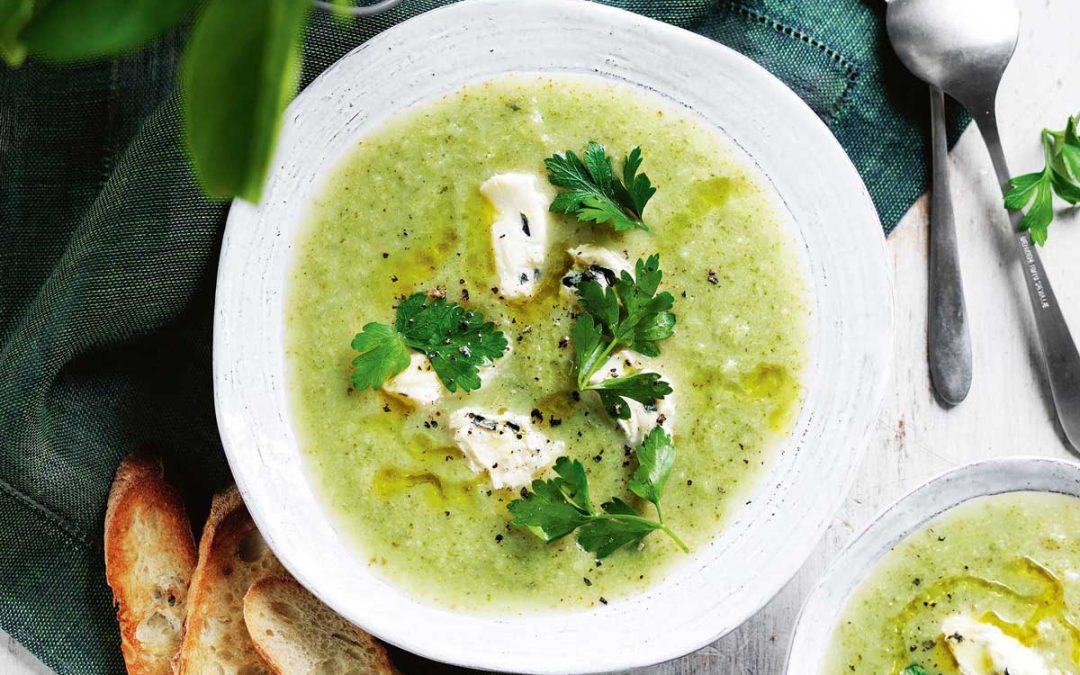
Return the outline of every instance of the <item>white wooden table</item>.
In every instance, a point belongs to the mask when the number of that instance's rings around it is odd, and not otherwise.
[[[1074,459],[1060,438],[1052,412],[1016,252],[988,156],[976,129],[968,128],[952,154],[953,196],[973,339],[974,381],[969,399],[955,409],[945,410],[933,399],[926,359],[927,213],[925,197],[918,201],[889,240],[896,305],[895,370],[875,434],[853,490],[823,540],[795,578],[774,600],[740,629],[697,653],[647,671],[658,674],[707,673],[766,675],[781,674],[794,621],[805,597],[839,550],[883,508],[935,474],[973,460],[1022,454]],[[1080,3],[1076,0],[1018,0],[1024,17],[1017,53],[1004,81],[998,106],[1006,153],[1014,174],[1042,169],[1038,131],[1043,127],[1060,128],[1069,114],[1080,111],[1080,48],[1075,27],[1080,24]],[[1043,253],[1049,275],[1076,336],[1080,336],[1080,222],[1077,213],[1059,213]],[[52,673],[5,634],[0,633],[0,675]]]

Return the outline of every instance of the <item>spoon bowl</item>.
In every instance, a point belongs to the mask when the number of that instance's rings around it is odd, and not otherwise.
[[[992,107],[1000,80],[1013,55],[1019,35],[1020,18],[1018,8],[1009,0],[889,0],[886,23],[889,37],[901,61],[917,77],[940,88],[978,116],[978,108]]]

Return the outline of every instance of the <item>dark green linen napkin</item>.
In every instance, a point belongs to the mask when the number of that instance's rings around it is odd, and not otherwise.
[[[228,205],[202,198],[181,147],[175,77],[184,37],[182,30],[141,51],[112,61],[76,66],[51,66],[31,60],[15,71],[0,66],[0,626],[59,673],[122,673],[118,634],[103,571],[101,540],[106,496],[116,465],[127,452],[149,445],[164,457],[169,475],[183,490],[198,531],[213,492],[230,481],[214,420],[211,378],[211,321],[216,259]],[[830,127],[862,173],[888,232],[926,186],[926,92],[895,61],[882,33],[883,3],[869,0],[609,0],[613,4],[698,32],[747,54],[792,87]],[[408,17],[447,2],[436,0],[408,0],[390,14],[344,26],[315,11],[307,37],[304,83],[369,37]]]

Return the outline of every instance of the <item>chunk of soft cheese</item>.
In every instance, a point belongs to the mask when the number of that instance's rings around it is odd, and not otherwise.
[[[946,643],[958,665],[961,675],[1000,675],[1005,672],[1011,675],[1057,675],[1059,671],[1049,669],[1044,660],[1039,654],[1003,632],[996,626],[979,621],[967,615],[951,615],[943,621],[942,630]]]
[[[630,418],[616,422],[625,434],[629,445],[637,447],[655,427],[662,426],[670,435],[674,425],[676,409],[675,396],[672,392],[649,407],[637,401],[627,400],[630,412]],[[644,371],[658,373],[664,381],[672,385],[672,380],[655,367],[655,360],[627,351],[622,351],[613,355],[589,380],[589,384],[597,384],[605,380]]]
[[[615,252],[605,248],[587,244],[567,250],[574,264],[571,269],[561,280],[560,293],[565,298],[571,298],[576,295],[577,287],[585,281],[594,280],[602,287],[610,287],[623,271],[633,276],[634,268],[624,257]]]
[[[561,441],[553,441],[535,429],[529,417],[512,413],[497,414],[470,408],[463,408],[450,415],[449,423],[454,432],[454,438],[465,457],[470,468],[477,473],[487,472],[494,489],[511,488],[516,489],[530,485],[533,479],[553,465],[556,459],[565,453],[565,444]]]
[[[383,391],[407,403],[414,405],[430,405],[443,396],[447,391],[435,372],[428,358],[423,354],[413,352],[410,357],[410,364],[406,369],[383,384]]]
[[[548,210],[554,196],[546,180],[534,174],[507,173],[494,175],[480,186],[480,191],[496,210],[496,219],[492,226],[492,240],[500,286],[503,296],[510,299],[524,299],[532,296],[538,286],[548,247]]]

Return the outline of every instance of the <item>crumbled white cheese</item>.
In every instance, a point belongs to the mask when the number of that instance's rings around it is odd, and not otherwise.
[[[443,396],[447,391],[435,372],[428,358],[424,354],[413,352],[410,358],[410,364],[406,369],[383,384],[382,390],[396,398],[412,405],[430,405]]]
[[[512,413],[492,413],[471,408],[462,408],[450,415],[449,424],[454,433],[454,438],[465,457],[470,468],[477,473],[487,472],[493,488],[512,488],[516,489],[530,485],[533,479],[553,465],[556,459],[566,453],[563,441],[553,441],[534,428],[529,417]]]
[[[1003,632],[996,626],[979,621],[969,616],[957,614],[947,617],[942,624],[942,630],[946,643],[958,665],[961,675],[1000,675],[1005,672],[1011,675],[1057,675],[1060,671],[1049,669],[1041,655]]]
[[[511,300],[529,298],[537,289],[548,248],[549,208],[554,196],[550,186],[546,180],[534,174],[507,173],[494,175],[480,186],[480,191],[496,210],[496,219],[492,226],[492,240],[501,293]]]
[[[623,271],[633,276],[634,271],[633,267],[626,258],[613,251],[602,247],[587,244],[568,250],[573,262],[572,268],[561,280],[560,292],[564,298],[572,298],[576,293],[577,287],[585,281],[594,280],[602,287],[610,287]]]
[[[669,434],[673,433],[676,410],[675,394],[673,392],[656,402],[655,405],[647,406],[637,401],[626,400],[631,414],[628,419],[616,421],[618,425],[626,435],[628,444],[632,446],[640,445],[648,434],[657,426],[662,426]],[[658,373],[662,380],[674,386],[674,382],[655,366],[655,360],[627,351],[621,351],[613,355],[589,380],[590,384],[597,384],[602,381],[642,371]]]

